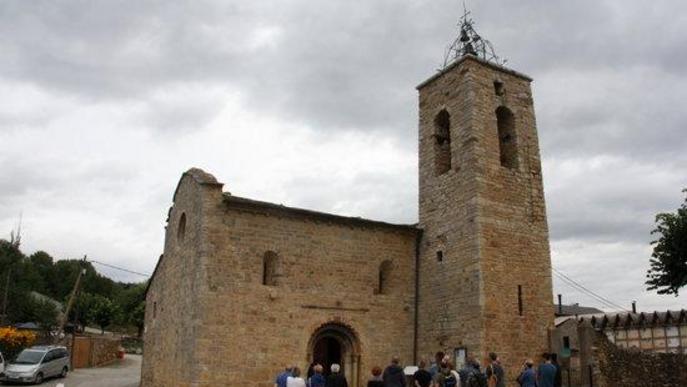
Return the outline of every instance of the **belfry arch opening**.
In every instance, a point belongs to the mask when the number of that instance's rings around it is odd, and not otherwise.
[[[360,371],[360,348],[357,336],[351,328],[343,324],[336,322],[322,324],[312,335],[308,345],[308,353],[307,358],[308,364],[319,364],[323,366],[325,375],[330,375],[332,364],[339,364],[341,368],[341,373],[346,377],[350,387],[359,387]]]
[[[452,165],[451,154],[451,136],[450,132],[451,122],[450,116],[446,109],[442,109],[436,116],[434,120],[434,139],[435,171],[436,175],[441,175],[449,171]]]
[[[515,121],[513,113],[507,108],[503,106],[499,106],[496,110],[497,126],[498,132],[499,146],[500,162],[502,166],[512,169],[518,169],[518,159],[517,138],[515,128]]]

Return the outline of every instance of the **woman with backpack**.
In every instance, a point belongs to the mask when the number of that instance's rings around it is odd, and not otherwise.
[[[440,370],[435,379],[433,387],[461,387],[460,377],[458,373],[451,362],[446,362],[444,367]]]

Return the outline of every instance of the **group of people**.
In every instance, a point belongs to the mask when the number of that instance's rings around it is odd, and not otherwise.
[[[460,370],[456,370],[454,364],[450,361],[450,357],[442,352],[437,352],[433,364],[426,370],[427,363],[423,360],[419,362],[417,371],[410,378],[406,375],[398,357],[394,356],[389,365],[383,370],[379,367],[373,367],[372,372],[372,377],[368,380],[367,387],[506,387],[505,371],[496,353],[491,352],[486,359],[486,365],[483,369],[475,358],[470,357],[466,359],[465,364]],[[301,370],[297,367],[288,367],[278,375],[275,381],[275,387],[348,387],[348,383],[339,364],[331,364],[329,375],[324,376],[324,367],[319,364],[313,364],[304,378],[301,374]],[[542,363],[535,369],[533,361],[529,359],[525,361],[516,379],[521,387],[562,387],[561,369],[557,362],[556,354],[545,353],[542,357]]]
[[[562,373],[561,368],[557,361],[557,354],[553,353],[545,353],[541,356],[543,361],[538,367],[535,372],[534,363],[531,359],[526,360],[517,379],[518,383],[523,387],[562,387]]]
[[[310,368],[307,376],[303,379],[301,368],[294,366],[286,367],[284,371],[277,375],[274,386],[277,387],[348,387],[347,381],[344,375],[340,373],[341,369],[340,364],[332,364],[330,368],[331,373],[325,377],[324,374],[324,367],[319,364],[313,364]]]

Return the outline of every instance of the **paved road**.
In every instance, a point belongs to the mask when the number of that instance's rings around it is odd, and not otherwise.
[[[122,360],[104,367],[85,369],[78,369],[69,373],[66,379],[51,379],[42,383],[41,386],[52,387],[138,387],[140,382],[141,362],[141,355],[128,355]]]

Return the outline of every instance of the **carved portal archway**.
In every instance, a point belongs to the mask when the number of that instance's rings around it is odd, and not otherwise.
[[[345,375],[350,387],[359,387],[360,369],[360,347],[358,339],[353,329],[346,325],[334,322],[323,324],[323,325],[316,329],[309,340],[307,358],[308,364],[317,363],[321,364],[325,369],[325,374],[329,374],[331,364],[336,363],[341,365],[341,372]]]

